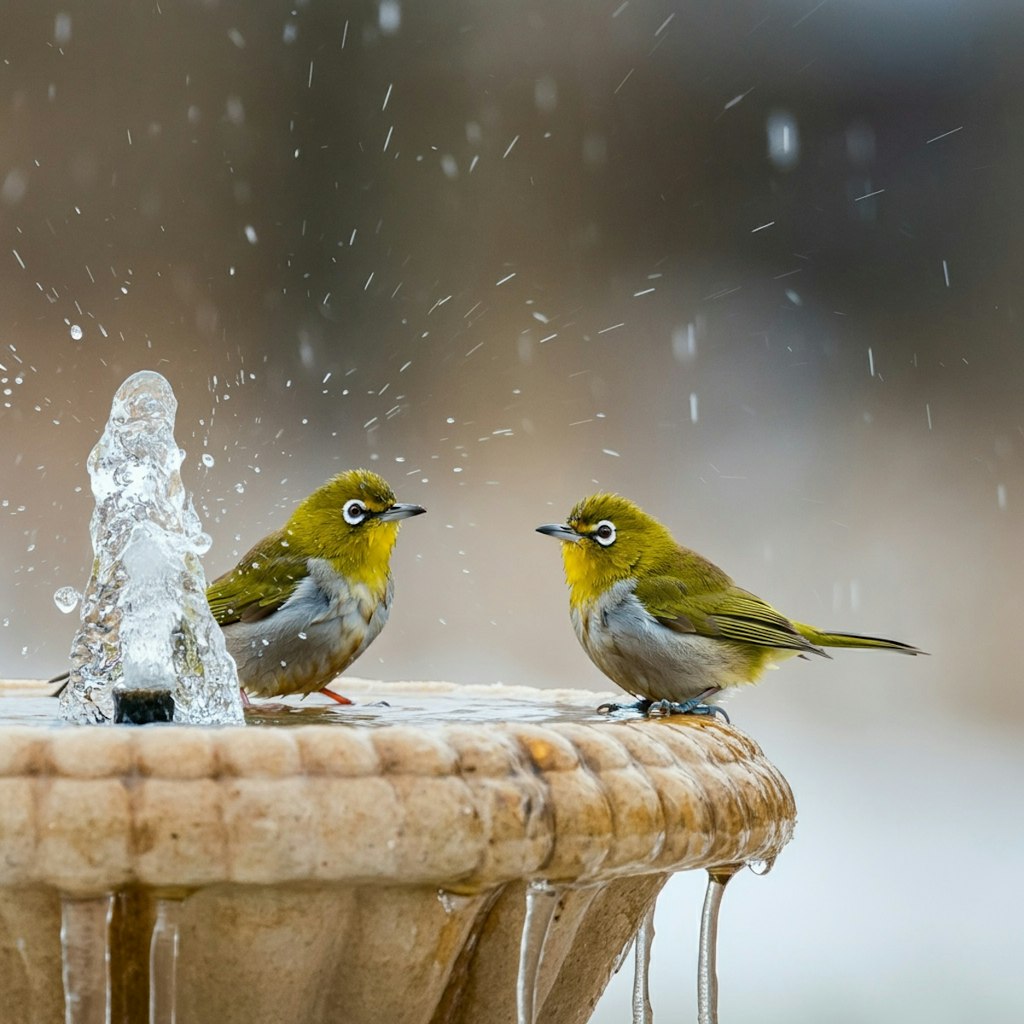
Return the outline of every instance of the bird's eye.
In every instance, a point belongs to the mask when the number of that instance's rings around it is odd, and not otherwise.
[[[598,523],[593,535],[600,545],[607,547],[614,543],[616,539],[616,530],[614,524],[606,519]]]
[[[363,503],[356,499],[351,499],[344,504],[342,511],[345,522],[353,526],[358,525],[363,522],[367,515],[367,508]]]

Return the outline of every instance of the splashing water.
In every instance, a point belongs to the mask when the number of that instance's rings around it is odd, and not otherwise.
[[[73,587],[69,586],[64,586],[57,589],[54,593],[53,598],[55,604],[60,611],[67,614],[73,611],[77,606],[81,600],[82,595]]]
[[[179,476],[183,455],[174,440],[173,428],[177,402],[167,381],[156,372],[142,371],[125,380],[115,395],[106,429],[89,456],[88,465],[96,504],[90,527],[95,555],[93,569],[82,603],[81,626],[72,645],[70,682],[61,697],[61,717],[79,723],[111,721],[115,691],[147,690],[172,694],[175,722],[241,725],[243,718],[236,669],[205,599],[206,580],[198,558],[211,545]]]

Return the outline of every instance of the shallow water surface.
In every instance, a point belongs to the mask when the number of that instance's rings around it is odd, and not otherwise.
[[[437,725],[454,722],[594,722],[607,720],[607,715],[597,713],[596,707],[610,695],[578,691],[536,691],[521,687],[487,686],[460,686],[452,684],[375,684],[357,680],[338,686],[355,703],[350,706],[336,704],[318,694],[254,701],[244,712],[249,726],[354,725],[371,728],[392,725]],[[58,701],[41,693],[41,684],[28,684],[18,688],[0,688],[0,726],[16,724],[64,727],[68,724],[57,718]],[[634,717],[634,712],[618,712],[615,717]]]

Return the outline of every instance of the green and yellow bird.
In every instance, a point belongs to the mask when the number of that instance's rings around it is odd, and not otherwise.
[[[426,512],[420,505],[398,503],[390,486],[377,474],[362,468],[338,474],[303,500],[294,510],[284,527],[259,541],[232,569],[207,587],[208,602],[237,666],[240,684],[247,693],[265,697],[319,692],[341,703],[352,703],[325,686],[367,649],[388,620],[394,589],[389,563],[401,520]]]
[[[636,708],[650,714],[720,714],[728,718],[716,702],[725,689],[756,682],[765,670],[790,657],[811,654],[829,657],[823,647],[886,649],[914,655],[925,652],[901,642],[856,634],[828,632],[788,619],[759,597],[736,586],[725,572],[697,553],[678,544],[665,526],[623,496],[601,493],[578,502],[565,524],[542,525],[537,531],[561,540],[566,579],[570,592],[570,615],[577,637],[594,663],[622,689],[639,698]]]

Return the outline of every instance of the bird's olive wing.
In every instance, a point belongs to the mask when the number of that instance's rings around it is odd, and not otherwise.
[[[806,639],[788,619],[756,595],[734,587],[716,594],[703,595],[697,600],[701,608],[702,633],[726,640],[768,647],[812,652],[825,655],[824,651]]]
[[[304,556],[290,553],[272,538],[268,539],[248,552],[235,568],[212,582],[206,590],[207,600],[216,621],[222,626],[237,622],[254,622],[271,614],[287,601],[303,578],[308,575],[307,560]]]
[[[645,609],[663,625],[677,632],[686,633],[695,633],[699,631],[692,617],[688,613],[687,588],[681,581],[671,576],[653,576],[641,580],[636,587],[634,593]]]
[[[792,623],[764,601],[752,594],[732,586],[723,589],[690,594],[685,584],[671,576],[655,576],[642,581],[637,585],[635,593],[644,606],[660,623],[673,631],[762,646],[824,653],[800,634]]]

